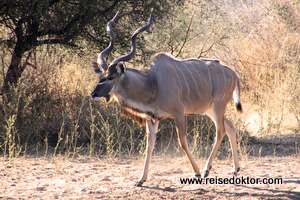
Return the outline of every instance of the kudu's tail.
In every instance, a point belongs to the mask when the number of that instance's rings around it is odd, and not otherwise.
[[[243,112],[240,98],[240,83],[239,79],[237,79],[236,84],[236,86],[234,90],[233,95],[234,101],[236,105],[237,112],[241,113]]]

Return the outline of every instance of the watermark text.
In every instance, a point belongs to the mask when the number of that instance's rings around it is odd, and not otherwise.
[[[244,176],[240,177],[222,178],[221,177],[207,178],[180,178],[180,183],[183,184],[207,184],[205,185],[212,184],[233,184],[237,185],[256,184],[283,184],[283,179],[281,178],[259,178],[243,177]]]

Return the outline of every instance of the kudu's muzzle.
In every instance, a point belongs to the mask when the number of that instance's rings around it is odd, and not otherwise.
[[[94,90],[91,94],[91,95],[94,100],[97,96],[98,98],[98,95]]]

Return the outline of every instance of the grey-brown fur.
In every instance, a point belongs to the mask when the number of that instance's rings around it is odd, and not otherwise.
[[[143,93],[138,95],[134,93],[131,89],[130,83],[130,79],[129,78],[125,76],[123,81],[121,82],[122,86],[125,91],[124,94],[126,94],[128,98],[137,99],[141,102],[145,104],[151,103],[152,102],[156,99],[157,91],[157,82],[155,76],[152,75],[154,74],[149,74],[147,69],[140,70],[132,69],[128,69],[127,71],[131,72],[143,79],[145,83],[145,85],[142,89]],[[144,126],[146,125],[146,119],[152,119],[159,120],[159,118],[153,113],[149,111],[144,111],[127,105],[126,101],[126,97],[121,98],[124,99],[120,103],[121,106],[120,113],[124,116],[138,123],[139,125]],[[141,113],[146,115],[146,117],[140,117]]]
[[[119,103],[128,107],[135,107],[125,102],[128,100],[137,103],[135,104],[147,105],[155,108],[153,114],[161,119],[174,116],[178,112],[183,112],[186,114],[204,114],[207,108],[210,107],[212,102],[220,97],[228,101],[232,98],[232,94],[238,81],[237,75],[230,69],[213,60],[205,60],[205,61],[194,59],[185,60],[181,61],[167,54],[158,54],[152,59],[151,68],[147,71],[142,73],[137,70],[127,70],[127,73],[130,73],[129,77],[125,76],[120,85],[122,86],[114,94],[118,99],[122,99]],[[133,76],[138,79],[139,83],[134,83],[133,80],[128,80]],[[147,113],[147,109],[143,110],[136,108],[135,109]],[[225,85],[220,83],[228,82]],[[219,82],[213,81],[211,80],[219,80]],[[226,77],[230,77],[225,81]]]

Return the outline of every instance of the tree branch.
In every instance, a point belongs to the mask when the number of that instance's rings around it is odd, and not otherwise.
[[[62,44],[74,47],[78,47],[78,45],[72,43],[65,39],[47,39],[45,40],[41,40],[37,41],[37,43],[33,46],[40,46],[46,44]]]
[[[194,16],[194,12],[191,18],[190,22],[188,26],[188,28],[185,35],[184,40],[176,56],[174,57],[178,57],[181,53],[186,43],[187,43],[189,34],[193,20]]]
[[[105,9],[103,10],[98,10],[94,12],[89,12],[91,11],[87,8],[86,10],[79,10],[74,16],[65,26],[60,29],[52,29],[40,31],[38,33],[38,37],[44,36],[46,35],[53,34],[59,36],[61,36],[67,34],[72,31],[72,29],[77,22],[80,22],[81,27],[85,26],[89,21],[90,20],[96,16],[103,15],[113,9],[120,0],[114,0],[113,4]]]

